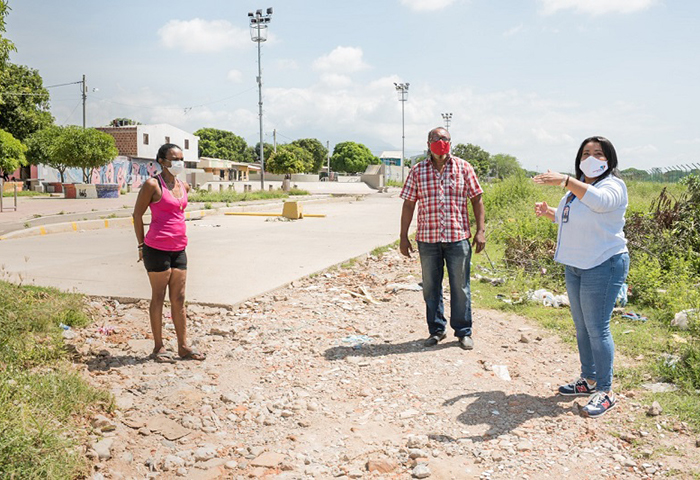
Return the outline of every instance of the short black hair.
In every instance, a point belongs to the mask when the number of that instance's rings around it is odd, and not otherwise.
[[[620,176],[618,169],[618,160],[615,148],[607,138],[600,136],[593,136],[585,139],[581,144],[578,150],[575,161],[575,171],[577,178],[582,178],[583,173],[580,167],[582,153],[586,145],[591,142],[599,143],[608,162],[608,169],[596,180],[601,180],[611,174],[618,177]]]
[[[167,143],[162,145],[159,149],[157,153],[156,160],[157,162],[160,158],[161,159],[165,160],[167,156],[168,151],[172,149],[178,149],[182,150],[178,145],[171,143]]]

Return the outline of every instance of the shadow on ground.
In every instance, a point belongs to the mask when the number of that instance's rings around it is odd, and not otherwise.
[[[447,348],[460,348],[457,340],[450,342],[444,342],[432,347],[426,347],[423,345],[424,339],[418,339],[401,343],[393,343],[377,344],[369,343],[347,346],[338,346],[327,349],[324,353],[325,358],[330,361],[338,360],[342,360],[348,357],[378,357],[390,355],[398,355],[419,352],[432,352]]]
[[[501,435],[508,434],[529,420],[547,418],[556,418],[571,413],[578,415],[578,403],[563,406],[559,403],[570,402],[574,399],[554,395],[547,397],[529,395],[524,393],[508,394],[502,391],[487,391],[464,394],[447,400],[443,403],[444,407],[453,406],[462,402],[467,403],[465,409],[457,415],[456,421],[466,426],[474,427],[488,424],[488,430],[483,434],[464,437],[476,442],[486,441]],[[459,440],[442,435],[434,435],[436,441],[448,442]],[[553,429],[550,433],[554,433],[554,426],[546,426],[545,429]]]

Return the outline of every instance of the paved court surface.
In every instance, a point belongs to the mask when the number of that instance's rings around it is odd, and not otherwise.
[[[197,302],[233,304],[275,288],[293,280],[370,251],[376,247],[392,243],[398,239],[400,224],[401,200],[396,192],[391,194],[375,194],[344,202],[315,203],[304,206],[304,213],[325,213],[327,218],[306,218],[295,221],[278,221],[274,217],[214,216],[188,222],[189,247],[188,300]],[[96,295],[150,298],[150,287],[143,265],[137,262],[136,240],[130,227],[57,234],[0,241],[0,275],[15,280]]]
[[[0,213],[0,235],[25,228],[56,223],[69,222],[101,218],[130,216],[138,193],[134,192],[122,195],[118,198],[88,199],[66,199],[59,195],[48,197],[18,197],[18,207],[16,211],[11,209],[14,205],[14,199],[10,197],[3,198],[5,210]],[[299,182],[297,186],[315,196],[332,195],[369,195],[377,192],[361,182],[346,183],[336,182]],[[249,185],[255,190],[260,190],[260,182],[238,182],[236,188],[237,192],[242,192],[244,183]],[[281,188],[281,182],[266,182],[266,187]],[[197,204],[191,204],[188,210],[200,208]]]

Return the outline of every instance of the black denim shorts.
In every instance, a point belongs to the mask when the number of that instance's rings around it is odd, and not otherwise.
[[[177,251],[166,251],[155,249],[144,244],[143,247],[143,261],[147,272],[162,272],[173,269],[187,270],[187,256],[185,250]]]

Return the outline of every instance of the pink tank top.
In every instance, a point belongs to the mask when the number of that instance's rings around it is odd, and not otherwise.
[[[188,203],[188,196],[184,184],[178,180],[181,186],[182,198],[175,198],[171,191],[166,186],[161,176],[157,175],[161,188],[162,195],[159,201],[150,203],[151,217],[150,227],[143,242],[151,248],[166,251],[180,251],[185,249],[188,241],[186,231],[184,211]]]

